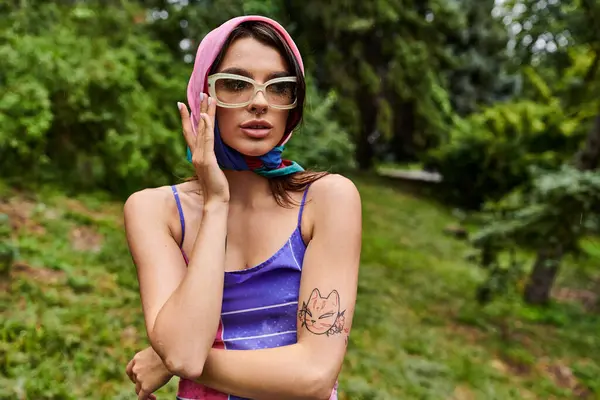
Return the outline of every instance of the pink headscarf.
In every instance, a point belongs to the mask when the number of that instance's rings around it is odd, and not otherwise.
[[[301,55],[295,43],[287,31],[278,22],[263,16],[241,16],[229,20],[207,34],[199,45],[196,55],[194,67],[187,88],[188,103],[191,109],[192,123],[194,130],[199,121],[200,107],[200,93],[208,93],[208,74],[215,60],[232,31],[240,24],[247,21],[258,21],[267,23],[279,33],[291,49],[304,75],[304,67]],[[250,157],[242,155],[225,145],[220,139],[219,128],[215,126],[215,152],[220,165],[225,168],[238,170],[249,169],[259,172],[265,171],[272,176],[286,174],[283,170],[288,166],[288,173],[297,172],[297,167],[293,172],[289,168],[293,163],[302,170],[297,164],[286,160],[282,161],[280,155],[284,145],[290,138],[293,130],[300,121],[300,109],[293,109],[290,113],[287,126],[281,141],[275,149],[273,154],[268,154],[262,157]]]

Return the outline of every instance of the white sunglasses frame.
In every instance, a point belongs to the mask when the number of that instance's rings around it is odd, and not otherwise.
[[[218,106],[225,108],[236,108],[245,107],[252,102],[259,91],[262,91],[266,100],[265,90],[268,85],[280,82],[297,82],[297,77],[281,77],[272,79],[262,84],[257,82],[251,78],[236,74],[222,73],[217,73],[212,75],[208,76],[208,85],[209,95],[216,101]],[[215,82],[219,79],[235,79],[247,82],[253,84],[254,88],[254,92],[248,101],[243,103],[233,104],[225,103],[219,100],[216,95]],[[291,104],[286,106],[274,105],[269,103],[269,106],[275,109],[285,110],[294,109],[297,105],[297,99]]]

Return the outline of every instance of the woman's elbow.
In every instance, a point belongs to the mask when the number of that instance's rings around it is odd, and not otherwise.
[[[335,382],[332,383],[328,381],[326,382],[321,383],[319,391],[314,394],[313,399],[316,400],[330,400],[332,396],[334,390],[335,384]]]
[[[166,349],[161,357],[165,366],[170,373],[181,378],[192,380],[197,380],[202,375],[204,366],[207,356],[207,352],[199,351],[193,351],[190,349],[183,349],[180,348],[171,350]]]
[[[199,362],[199,360],[183,360],[177,357],[171,357],[167,356],[164,361],[166,367],[170,373],[181,378],[194,381],[200,378],[203,372],[204,362]]]
[[[194,351],[188,348],[177,348],[173,349],[165,349],[163,354],[161,357],[165,366],[170,373],[181,378],[189,380],[197,380],[202,375],[204,366],[207,356],[207,352],[201,351]]]
[[[337,379],[338,374],[328,371],[322,371],[321,373],[312,377],[311,381],[307,387],[311,388],[311,390],[308,397],[312,400],[329,400],[331,397],[336,385]]]
[[[195,351],[188,346],[182,346],[178,345],[169,347],[168,342],[161,340],[160,334],[155,330],[152,334],[150,340],[152,346],[163,361],[164,365],[171,374],[185,379],[194,380],[198,378],[202,375],[203,369],[208,353],[208,349],[205,351]]]

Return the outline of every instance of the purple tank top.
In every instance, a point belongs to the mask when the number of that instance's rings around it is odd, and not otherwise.
[[[221,317],[213,348],[237,350],[251,350],[278,347],[297,343],[297,309],[303,260],[306,249],[301,232],[301,222],[308,189],[305,190],[299,210],[297,227],[283,246],[264,262],[244,270],[225,272]],[[216,391],[190,380],[180,379],[177,398],[181,400],[249,400]],[[176,187],[171,186],[177,204],[182,228],[181,251],[187,265],[188,259],[182,247],[185,232],[185,219]],[[337,382],[330,399],[337,400]]]

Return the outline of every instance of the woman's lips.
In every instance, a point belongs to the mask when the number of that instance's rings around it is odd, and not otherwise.
[[[270,132],[273,127],[271,123],[264,119],[254,119],[245,122],[240,126],[244,134],[252,138],[260,139],[266,137]]]
[[[271,128],[241,128],[242,132],[246,135],[252,138],[258,138],[256,139],[267,137],[271,130]]]

